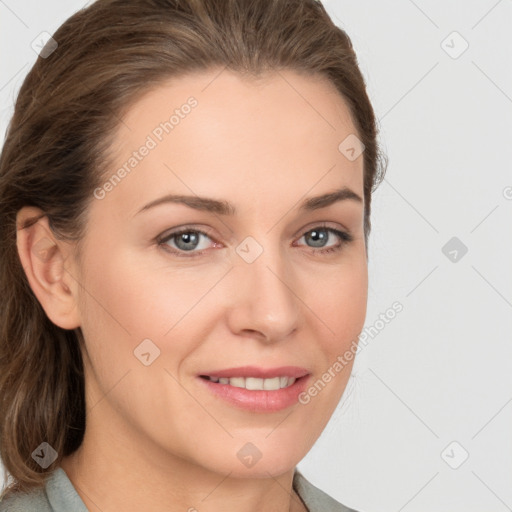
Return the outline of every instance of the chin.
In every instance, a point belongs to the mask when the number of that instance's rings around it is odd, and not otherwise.
[[[300,442],[296,442],[294,446],[288,446],[276,437],[276,444],[264,439],[244,442],[238,439],[219,453],[211,454],[210,461],[215,461],[213,470],[222,474],[231,474],[230,476],[236,478],[268,478],[272,476],[278,476],[293,470],[306,454],[310,447],[303,448]]]
[[[295,460],[289,460],[283,461],[281,457],[276,457],[271,460],[263,461],[263,458],[252,467],[245,467],[241,464],[234,466],[227,470],[231,472],[230,477],[237,478],[248,478],[267,479],[271,477],[278,477],[283,474],[294,470],[298,462]],[[219,471],[222,473],[227,474],[223,471]]]

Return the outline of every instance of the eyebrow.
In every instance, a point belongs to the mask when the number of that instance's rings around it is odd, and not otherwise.
[[[211,212],[219,215],[232,216],[236,214],[236,208],[230,203],[224,200],[219,200],[205,197],[169,194],[152,201],[141,208],[136,214],[143,212],[162,204],[168,203],[183,204],[189,207],[197,210]],[[342,188],[322,195],[308,198],[299,205],[299,211],[312,211],[327,207],[337,202],[349,200],[363,203],[362,198],[355,192],[346,186]]]

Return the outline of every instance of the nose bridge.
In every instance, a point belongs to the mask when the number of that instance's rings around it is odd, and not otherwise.
[[[238,328],[258,330],[270,338],[284,337],[296,327],[299,309],[299,300],[293,290],[293,270],[287,258],[286,252],[271,234],[260,238],[261,242],[250,236],[243,240],[236,249],[238,261],[236,261],[236,287],[234,301],[234,307],[238,312],[238,319],[244,323]]]

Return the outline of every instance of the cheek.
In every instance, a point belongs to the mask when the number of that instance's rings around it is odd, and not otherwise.
[[[354,340],[356,340],[363,327],[366,316],[368,292],[368,276],[366,260],[361,259],[355,264],[341,266],[327,275],[315,279],[313,284],[315,292],[308,293],[306,303],[311,304],[311,308],[318,316],[320,324],[325,325],[326,339],[330,340],[328,348],[329,355],[333,357],[333,351],[337,354]]]
[[[339,403],[346,389],[353,368],[359,335],[364,326],[367,307],[367,289],[368,279],[366,260],[331,272],[328,279],[324,276],[314,280],[315,292],[307,295],[307,304],[316,314],[307,320],[314,328],[317,335],[316,340],[319,356],[318,373],[302,396],[299,407],[303,407],[312,431],[319,433],[324,429]]]
[[[174,367],[190,352],[201,337],[193,336],[202,330],[201,322],[207,327],[210,316],[208,306],[212,304],[207,300],[201,300],[219,279],[218,275],[209,274],[198,280],[197,273],[155,264],[155,260],[130,251],[117,251],[111,246],[108,251],[109,258],[89,258],[85,281],[83,327],[91,357],[100,368],[118,368],[117,373],[141,365],[134,355],[134,351],[145,339],[150,339],[160,351],[160,363]]]
[[[164,329],[165,317],[154,307],[158,304],[163,311],[167,307],[152,300],[153,294],[145,275],[111,246],[96,243],[103,250],[87,255],[87,266],[84,273],[84,284],[82,319],[82,327],[87,343],[88,353],[96,370],[102,373],[102,368],[108,373],[109,369],[114,375],[108,378],[116,379],[138,362],[134,357],[133,350],[146,338],[150,339]]]
[[[160,336],[169,330],[172,325],[174,317],[182,310],[189,301],[183,294],[194,295],[192,289],[175,276],[170,275],[167,268],[160,269],[148,264],[149,258],[144,259],[135,253],[128,250],[122,251],[110,246],[107,257],[102,258],[93,256],[89,259],[85,286],[87,292],[85,296],[89,321],[94,322],[99,318],[113,330],[118,330],[125,336],[130,336],[134,342],[141,335],[145,337]]]

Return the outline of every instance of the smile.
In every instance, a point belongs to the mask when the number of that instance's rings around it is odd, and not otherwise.
[[[253,412],[274,412],[282,410],[297,404],[299,395],[307,386],[309,381],[312,377],[311,369],[290,365],[270,367],[261,367],[250,365],[219,369],[211,369],[198,372],[197,379],[208,393],[225,403],[240,409],[244,409]]]
[[[290,387],[295,383],[296,379],[295,377],[282,376],[271,378],[245,377],[233,377],[229,378],[223,377],[201,376],[203,378],[215,383],[226,384],[234,387],[243,388],[249,390],[260,390],[273,391]]]

